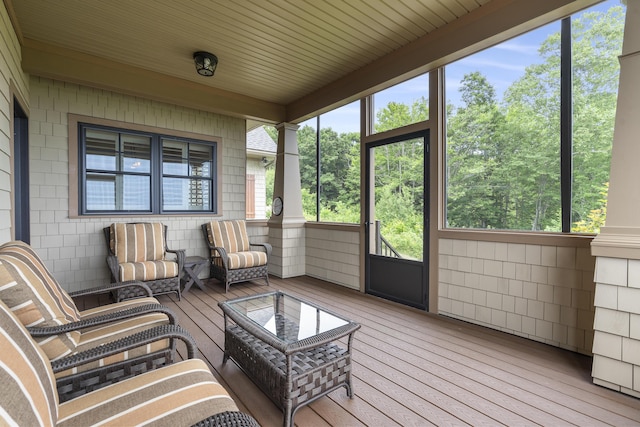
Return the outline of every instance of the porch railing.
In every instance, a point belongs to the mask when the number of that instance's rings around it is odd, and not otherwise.
[[[402,258],[398,251],[384,238],[381,233],[381,224],[380,220],[375,220],[375,254],[389,257],[398,258]]]

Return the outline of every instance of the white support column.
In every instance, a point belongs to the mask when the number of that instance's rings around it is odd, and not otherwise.
[[[620,59],[620,78],[611,165],[611,172],[607,208],[606,225],[592,243],[592,253],[596,258],[595,282],[596,286],[592,377],[593,382],[640,398],[640,184],[640,169],[638,165],[640,155],[640,0],[628,0],[622,55]]]
[[[305,274],[305,232],[304,225],[306,221],[303,214],[302,203],[300,171],[297,138],[298,125],[287,123],[282,123],[276,126],[278,137],[274,191],[274,198],[281,197],[283,204],[282,214],[278,215],[272,215],[268,222],[269,226],[269,242],[274,246],[269,269],[270,274],[285,278],[297,276]]]

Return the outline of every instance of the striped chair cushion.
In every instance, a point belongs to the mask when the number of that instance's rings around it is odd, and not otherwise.
[[[55,426],[58,415],[58,398],[55,381],[47,356],[34,343],[22,324],[5,304],[0,301],[0,359],[0,421],[0,425],[35,426]]]
[[[236,411],[237,407],[227,392],[215,379],[204,362],[199,359],[191,359],[160,368],[108,386],[63,403],[59,407],[58,427],[86,425],[100,425],[107,420],[107,425],[141,425],[145,424],[173,426],[194,424],[218,412]]]
[[[131,280],[144,281],[176,277],[178,274],[178,264],[173,261],[164,261],[160,260],[158,261],[130,262],[119,264],[119,269],[120,281],[127,281]]]
[[[223,247],[227,253],[243,252],[250,251],[249,239],[246,228],[246,221],[242,220],[229,220],[225,221],[210,221],[207,226],[207,231],[209,242],[214,246]]]
[[[134,223],[130,224],[122,223],[115,223],[111,225],[110,236],[110,247],[120,263],[131,262],[138,262],[163,260],[165,252],[165,246],[164,225],[161,223]]]
[[[0,247],[0,298],[17,316],[24,326],[56,326],[80,320],[80,316],[75,305],[70,297],[60,286],[43,264],[32,248],[21,242],[10,242]],[[75,331],[69,333],[47,338],[39,338],[38,342],[49,358],[53,360],[71,353],[79,343],[80,333]]]
[[[255,251],[246,251],[248,252],[228,253],[228,265],[229,269],[233,270],[243,268],[247,268],[265,265],[267,264],[267,255],[265,252]]]
[[[79,343],[74,352],[79,352],[97,347],[102,344],[117,340],[156,326],[160,326],[169,322],[167,316],[162,313],[147,313],[133,318],[110,322],[109,324],[83,329]],[[84,364],[73,369],[59,372],[55,374],[57,378],[62,378],[74,374],[132,359],[169,348],[170,344],[168,339],[162,340],[99,360],[94,362]]]

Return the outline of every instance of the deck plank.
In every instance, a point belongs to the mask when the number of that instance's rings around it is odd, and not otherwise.
[[[640,425],[640,400],[593,384],[590,377],[591,358],[534,341],[445,317],[433,315],[316,279],[304,276],[290,279],[270,278],[271,287],[251,282],[232,285],[227,294],[220,282],[205,280],[206,291],[192,288],[180,301],[170,296],[161,296],[159,300],[177,313],[180,322],[194,337],[199,347],[200,355],[243,410],[255,417],[265,427],[282,425],[282,413],[233,362],[222,363],[224,343],[223,318],[218,302],[237,297],[279,289],[311,301],[362,324],[354,339],[353,374],[354,399],[348,398],[343,387],[301,409],[294,415],[297,426],[371,426],[484,425]]]

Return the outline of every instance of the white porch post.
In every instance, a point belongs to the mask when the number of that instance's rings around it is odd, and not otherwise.
[[[274,191],[274,199],[281,196],[283,203],[282,213],[277,216],[272,213],[269,223],[269,242],[274,246],[269,269],[270,273],[283,278],[297,276],[305,274],[305,220],[302,207],[301,185],[297,135],[298,124],[282,123],[276,126],[278,137]]]
[[[608,199],[606,225],[592,243],[592,253],[596,258],[595,282],[596,286],[592,377],[593,382],[640,398],[640,169],[638,165],[640,158],[640,6],[640,0],[628,0],[622,55],[620,59],[620,78],[611,165],[611,172]]]

